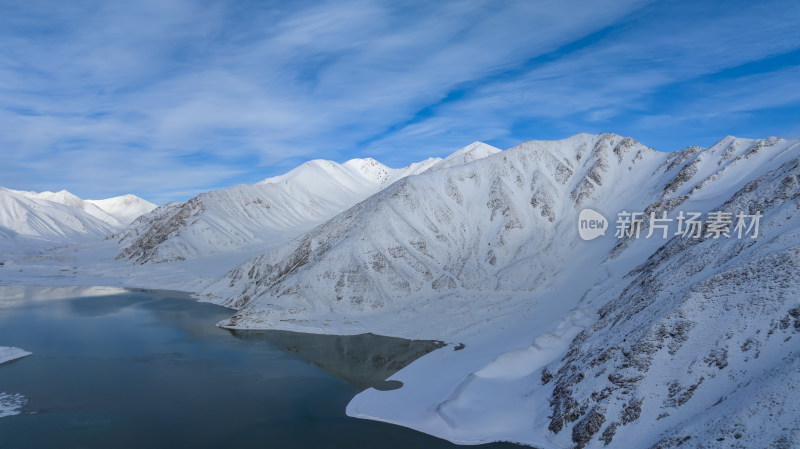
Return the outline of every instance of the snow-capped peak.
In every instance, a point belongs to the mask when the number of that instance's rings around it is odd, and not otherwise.
[[[38,192],[23,192],[24,195],[30,198],[34,198],[47,200],[82,209],[86,206],[82,199],[68,191],[62,189],[61,191],[55,192],[46,191],[37,193]]]
[[[466,162],[470,162],[493,154],[500,153],[500,149],[482,142],[476,141],[452,153],[444,159],[448,161],[458,158],[462,158]]]
[[[310,229],[400,179],[423,172],[441,159],[433,158],[398,169],[393,169],[371,158],[349,160],[342,164],[333,161],[320,159],[309,161],[282,175],[267,178],[253,185],[244,185],[204,193],[185,203],[173,203],[160,207],[119,234],[122,251],[118,258],[134,260],[138,263],[171,261],[198,257],[222,251],[237,251],[255,246],[271,244]]]
[[[156,205],[135,195],[129,194],[100,200],[85,200],[85,203],[92,204],[98,207],[115,218],[123,225],[127,225],[133,222],[136,218],[149,212],[156,208]]]
[[[800,332],[799,264],[800,141],[724,139],[707,150],[693,147],[674,153],[657,152],[629,138],[614,134],[580,135],[557,141],[528,141],[496,155],[454,167],[405,178],[309,231],[246,261],[203,292],[209,299],[239,310],[222,326],[270,328],[327,333],[375,333],[412,338],[432,338],[464,343],[451,350],[437,350],[394,375],[405,386],[390,392],[364,391],[348,405],[348,415],[397,423],[464,444],[510,441],[546,448],[682,447],[793,447],[800,432],[796,422],[800,360],[796,333]],[[590,207],[612,222],[621,211],[677,215],[676,207],[708,217],[720,211],[763,214],[757,238],[686,237],[667,233],[646,239],[649,222],[643,221],[641,238],[618,238],[612,233],[592,242],[581,241],[577,231],[579,211]]]
[[[64,194],[58,195],[48,191],[43,194],[0,188],[0,226],[14,232],[5,234],[12,237],[18,235],[24,237],[52,239],[58,240],[92,235],[103,236],[112,232],[118,222],[98,209],[94,212],[105,215],[106,220],[94,216],[81,208],[43,198],[52,198],[71,202],[70,196]]]
[[[16,190],[0,187],[0,199],[2,206],[0,213],[0,226],[12,232],[4,232],[5,236],[17,235],[36,238],[61,239],[82,236],[100,235],[105,236],[125,226],[138,216],[153,209],[155,205],[133,195],[129,195],[97,201],[82,199],[66,190],[37,192]]]
[[[431,167],[430,170],[438,170],[468,163],[496,154],[502,151],[500,149],[484,143],[476,141],[452,153]]]

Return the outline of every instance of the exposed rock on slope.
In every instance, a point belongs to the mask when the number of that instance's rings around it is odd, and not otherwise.
[[[575,446],[623,441],[631,447],[792,447],[799,444],[800,388],[796,387],[800,376],[800,218],[800,160],[794,159],[745,185],[716,210],[755,210],[763,212],[758,239],[673,238],[625,277],[621,294],[599,308],[600,320],[579,334],[572,342],[564,358],[546,369],[552,374],[550,402],[552,413],[548,429],[558,433],[572,426],[571,439]],[[631,422],[647,426],[644,430]]]
[[[400,169],[392,169],[371,158],[350,160],[342,164],[324,160],[315,160],[308,162],[286,174],[266,179],[254,185],[242,185],[201,194],[185,203],[170,203],[141,218],[117,236],[122,249],[118,257],[140,264],[188,259],[211,254],[279,242],[308,230],[397,181],[411,175],[474,161],[501,151],[478,141],[453,153],[444,159],[430,158]]]
[[[792,447],[798,445],[798,350],[800,266],[799,141],[725,138],[707,150],[692,146],[676,153],[659,153],[625,137],[580,135],[556,142],[532,141],[469,164],[434,170],[401,180],[296,239],[245,262],[204,292],[208,298],[240,310],[222,325],[342,333],[371,332],[467,342],[463,351],[435,351],[394,376],[406,386],[393,392],[364,391],[348,407],[348,414],[398,423],[462,443],[509,440],[545,447],[646,447]],[[623,211],[676,215],[678,211],[707,213],[719,210],[763,214],[757,238],[706,238],[707,224],[698,239],[669,235],[665,238],[645,220],[639,220],[640,238],[614,238],[616,214]],[[590,207],[611,220],[606,236],[591,242],[580,241],[576,232],[578,212]]]
[[[453,293],[533,290],[547,282],[575,249],[574,228],[562,225],[576,215],[576,207],[591,200],[620,195],[613,180],[642,163],[645,167],[634,176],[644,180],[657,165],[660,154],[630,139],[615,135],[581,135],[559,142],[528,142],[475,163],[442,169],[403,179],[296,240],[253,259],[233,271],[205,293],[226,299],[223,304],[242,309],[227,325],[278,326],[301,317],[321,329],[331,313],[349,316],[400,309],[412,302]]]
[[[234,251],[251,246],[279,241],[309,229],[390,184],[397,179],[425,170],[440,160],[431,159],[400,169],[391,169],[372,159],[355,159],[342,164],[321,160],[310,161],[284,175],[266,179],[254,185],[242,185],[201,194],[185,203],[169,203],[140,218],[118,235],[122,250],[117,259],[128,259],[138,263],[173,261],[206,255],[221,251]]]

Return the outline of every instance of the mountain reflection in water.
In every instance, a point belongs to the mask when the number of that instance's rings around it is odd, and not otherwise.
[[[103,287],[44,287],[0,286],[0,344],[22,348],[34,354],[0,367],[0,393],[16,403],[19,414],[0,418],[0,449],[48,449],[52,448],[123,449],[186,447],[197,449],[228,447],[274,447],[284,449],[378,447],[385,449],[429,449],[457,447],[449,442],[394,425],[348,417],[344,411],[352,397],[365,387],[391,388],[400,383],[382,383],[397,370],[442,344],[383,337],[369,334],[349,337],[314,335],[277,331],[231,331],[214,326],[234,311],[194,300],[181,292],[131,290]],[[501,448],[509,445],[493,444],[486,447]]]
[[[406,339],[365,334],[348,336],[307,334],[286,331],[268,330],[252,330],[230,329],[233,335],[242,340],[263,342],[293,357],[318,367],[335,377],[345,381],[361,389],[374,388],[381,390],[389,390],[402,387],[402,383],[398,381],[386,381],[386,379],[418,358],[445,345],[438,341],[414,341]]]

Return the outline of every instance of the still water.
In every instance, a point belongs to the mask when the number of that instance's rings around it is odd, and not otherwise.
[[[420,342],[367,335],[351,337],[323,336],[274,331],[233,332],[215,327],[215,323],[230,315],[231,311],[214,305],[198,303],[180,292],[136,291],[99,287],[36,287],[0,286],[0,345],[21,347],[34,355],[0,366],[0,391],[25,397],[21,414],[0,419],[0,449],[27,448],[315,448],[451,448],[459,446],[398,426],[346,417],[344,410],[350,399],[365,387],[397,388],[399,383],[383,381],[391,374],[437,346],[436,342]],[[480,447],[491,448],[512,447],[497,444]]]

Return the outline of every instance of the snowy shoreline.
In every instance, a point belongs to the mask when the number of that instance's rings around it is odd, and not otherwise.
[[[27,402],[23,395],[15,394],[11,394],[3,392],[0,392],[0,418],[19,414],[22,406]],[[0,346],[0,366],[6,363],[32,354],[32,353],[19,348],[14,347]]]
[[[19,348],[12,347],[0,346],[0,365],[32,354],[32,353]]]
[[[49,251],[11,253],[0,267],[0,283],[109,285],[191,291],[193,298],[237,310],[218,326],[234,329],[271,329],[335,335],[366,333],[412,339],[439,340],[453,344],[421,357],[387,379],[403,382],[403,388],[387,391],[368,389],[355,396],[346,407],[348,416],[393,423],[461,444],[509,441],[545,448],[582,447],[599,449],[611,443],[633,447],[675,447],[691,439],[690,447],[719,447],[719,441],[735,441],[744,447],[784,446],[799,439],[797,374],[800,370],[800,304],[795,293],[800,286],[800,160],[797,156],[800,140],[725,138],[710,148],[690,147],[675,153],[660,153],[617,135],[579,135],[559,142],[534,141],[470,163],[403,179],[304,234],[277,245],[262,242],[243,250],[180,260],[139,260],[140,264],[118,259],[119,245],[112,240],[65,245]],[[668,225],[650,237],[659,221],[682,223],[683,212],[707,216],[738,213],[761,221],[750,237],[672,234]],[[586,241],[576,233],[582,208],[589,208],[612,222],[616,212],[619,235]],[[640,237],[620,217],[625,210],[651,215]],[[137,235],[151,235],[142,227]]]

